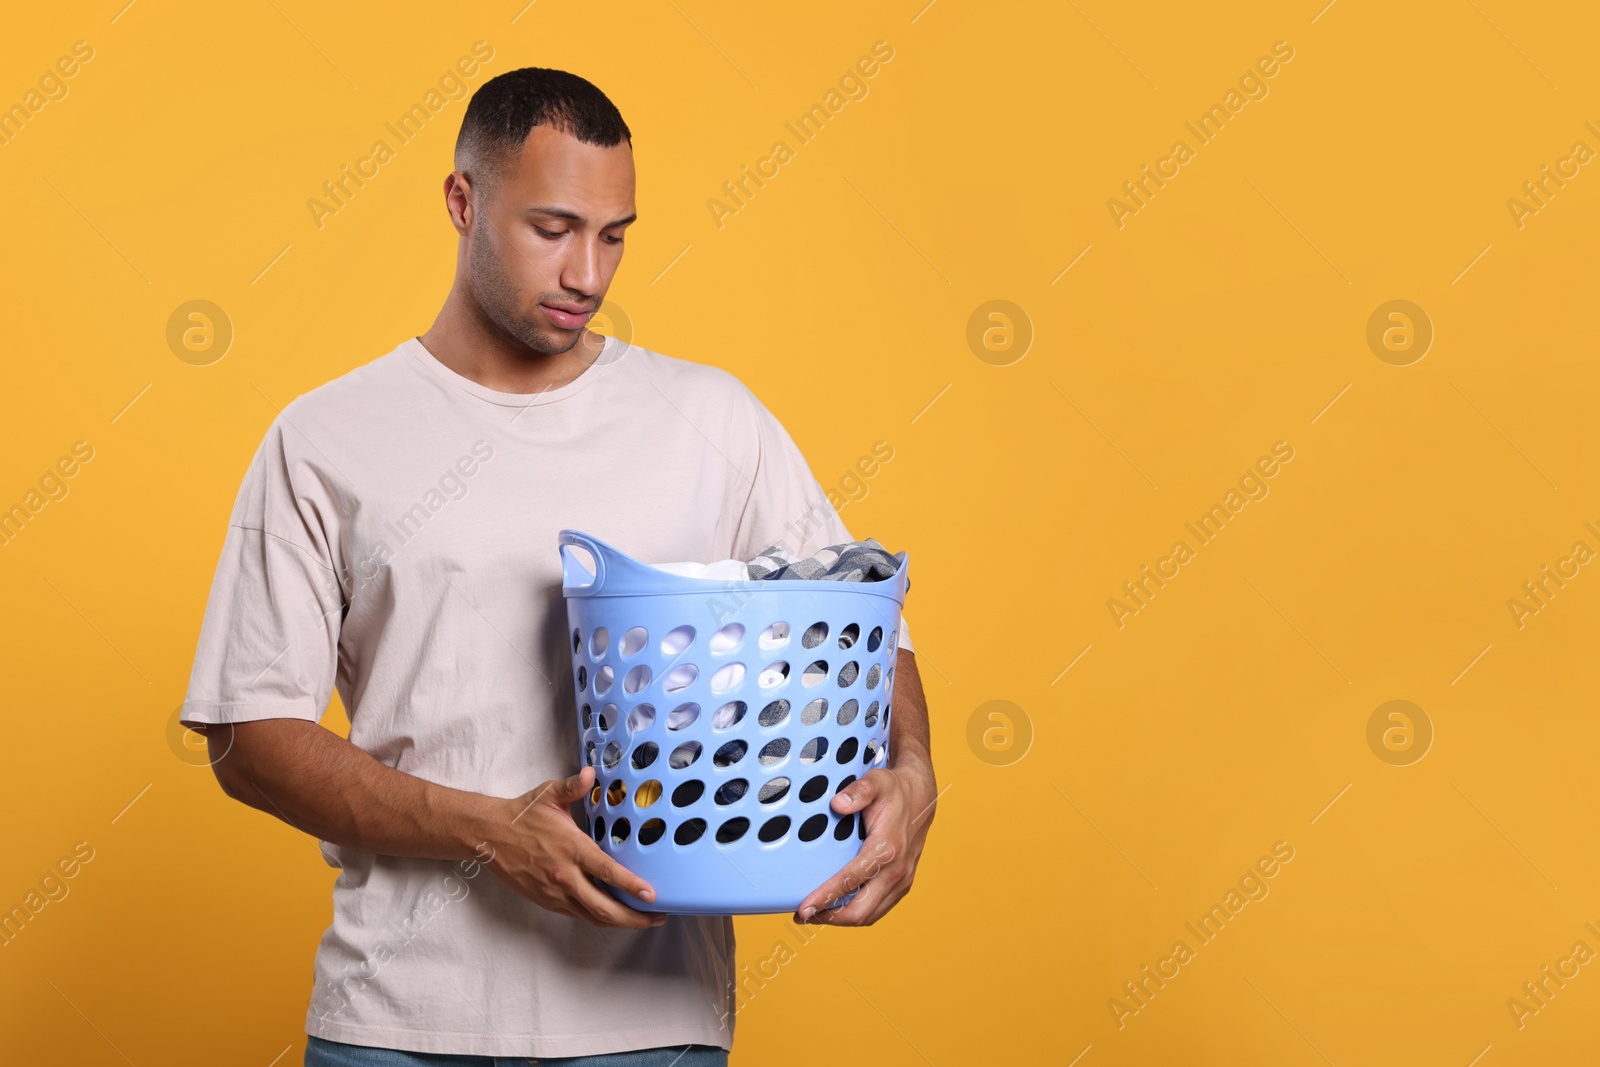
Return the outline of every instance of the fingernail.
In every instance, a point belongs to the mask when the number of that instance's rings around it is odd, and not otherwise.
[[[815,914],[817,910],[815,906],[809,906],[801,910],[801,921],[808,921]]]
[[[652,922],[652,926],[662,926],[666,921],[666,915],[660,915]]]

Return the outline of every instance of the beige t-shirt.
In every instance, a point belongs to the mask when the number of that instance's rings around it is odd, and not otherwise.
[[[336,684],[351,721],[350,741],[391,767],[448,786],[509,798],[578,769],[578,736],[556,533],[567,526],[593,534],[645,562],[747,559],[776,543],[803,554],[852,538],[783,426],[733,374],[608,339],[596,363],[565,385],[532,396],[499,393],[451,371],[415,339],[294,400],[271,424],[240,487],[211,588],[183,712],[186,723],[228,723],[279,717],[321,719]],[[324,857],[337,869],[332,922],[317,949],[306,1032],[329,1040],[433,1053],[559,1057],[692,1043],[732,1047],[735,991],[733,922],[729,917],[672,917],[661,927],[638,931],[591,926],[520,899],[480,865],[377,855],[322,842]]]

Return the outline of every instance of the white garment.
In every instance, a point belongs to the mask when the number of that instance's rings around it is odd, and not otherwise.
[[[578,769],[578,736],[557,534],[563,527],[587,531],[643,560],[749,559],[776,542],[802,555],[852,538],[777,419],[730,373],[608,339],[596,363],[566,385],[532,395],[500,394],[448,369],[414,339],[295,400],[272,422],[243,479],[221,547],[182,715],[188,723],[242,722],[279,717],[321,720],[336,685],[351,720],[350,741],[391,767],[453,787],[509,798]],[[732,919],[676,916],[646,931],[598,927],[539,908],[473,865],[382,856],[323,842],[326,861],[343,870],[333,888],[333,919],[317,950],[307,1032],[330,1040],[415,1051],[489,1056],[564,1057],[695,1042],[731,1047],[736,976]]]

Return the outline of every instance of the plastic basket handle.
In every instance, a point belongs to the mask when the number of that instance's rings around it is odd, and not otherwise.
[[[559,534],[558,541],[562,558],[563,592],[565,596],[592,596],[597,594],[603,586],[606,575],[605,556],[598,543],[593,539],[577,531],[565,530]],[[574,555],[571,550],[574,546],[584,548],[595,562],[592,574]]]

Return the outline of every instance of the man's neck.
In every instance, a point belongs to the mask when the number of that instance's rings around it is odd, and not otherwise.
[[[449,369],[487,388],[510,394],[536,394],[560,387],[577,378],[597,360],[605,342],[605,336],[583,329],[577,342],[565,351],[546,353],[530,347],[474,315],[465,313],[451,296],[430,329],[418,339],[431,354]]]

